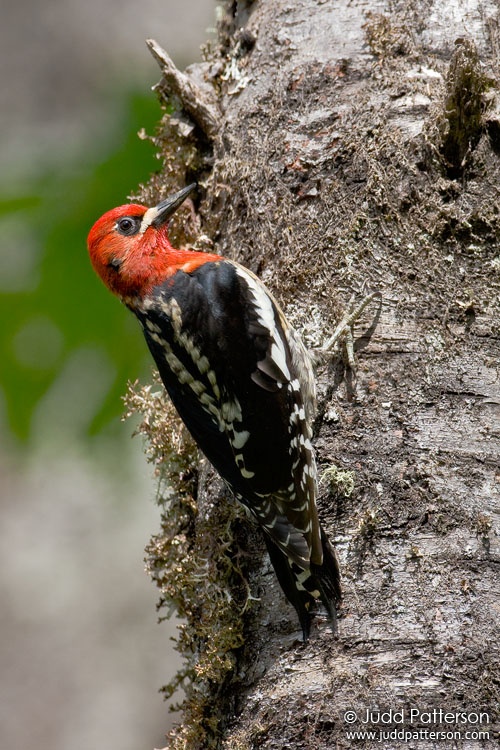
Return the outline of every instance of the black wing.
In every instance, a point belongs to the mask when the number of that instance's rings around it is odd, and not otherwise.
[[[179,271],[155,291],[147,309],[136,313],[142,322],[146,339],[166,388],[179,414],[201,449],[227,483],[256,516],[274,542],[304,566],[315,557],[320,564],[322,555],[315,505],[315,468],[301,388],[302,373],[297,372],[297,352],[290,350],[294,340],[288,337],[282,315],[262,283],[245,269],[229,261],[207,262],[190,273]]]

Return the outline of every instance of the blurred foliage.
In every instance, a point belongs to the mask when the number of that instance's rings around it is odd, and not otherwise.
[[[99,144],[84,143],[60,168],[61,158],[58,154],[57,166],[43,166],[29,183],[16,187],[0,183],[0,382],[3,393],[5,428],[21,443],[29,442],[33,435],[37,411],[39,421],[51,421],[55,433],[61,423],[77,438],[99,433],[123,412],[122,396],[127,379],[134,379],[147,369],[149,361],[142,335],[133,317],[105,288],[91,268],[86,249],[86,236],[92,224],[105,210],[128,201],[127,193],[141,182],[145,182],[158,165],[151,142],[138,139],[137,132],[142,128],[151,133],[160,116],[159,106],[154,97],[128,93],[110,103],[116,113],[114,124]],[[51,407],[39,409],[44,402]],[[50,434],[50,424],[44,431]]]

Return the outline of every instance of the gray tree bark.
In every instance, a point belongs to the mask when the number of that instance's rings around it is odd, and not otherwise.
[[[381,290],[382,306],[370,305],[356,324],[357,372],[355,381],[340,357],[318,368],[319,406],[315,444],[320,471],[331,468],[321,486],[320,515],[340,557],[344,592],[338,639],[320,619],[308,645],[300,644],[294,611],[284,600],[255,531],[223,509],[233,505],[204,463],[196,488],[198,507],[184,524],[184,553],[207,560],[206,580],[217,580],[222,539],[238,575],[227,581],[240,629],[234,642],[217,639],[217,611],[202,634],[199,629],[212,594],[199,579],[187,604],[181,587],[172,594],[168,555],[158,551],[166,529],[153,544],[152,569],[166,597],[176,602],[187,623],[183,638],[189,641],[184,723],[170,741],[170,747],[326,749],[360,746],[443,748],[441,732],[459,732],[446,747],[496,747],[499,698],[499,556],[498,523],[500,484],[500,213],[499,8],[494,0],[294,0],[226,3],[218,45],[188,78],[199,88],[193,100],[165,77],[159,88],[184,115],[166,115],[158,141],[168,156],[164,172],[153,182],[151,191],[179,177],[179,167],[201,183],[201,229],[220,252],[244,264],[263,277],[311,348],[322,344],[354,295],[359,301],[368,291]],[[203,653],[227,660],[223,671],[208,673]],[[241,568],[256,602],[243,606]],[[347,732],[373,729],[374,737],[357,743]],[[172,132],[180,145],[173,157]]]

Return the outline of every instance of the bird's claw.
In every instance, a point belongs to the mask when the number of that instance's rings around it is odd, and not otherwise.
[[[345,367],[350,371],[349,379],[351,382],[351,389],[354,395],[355,389],[354,381],[356,369],[356,365],[354,353],[354,326],[357,321],[368,305],[375,299],[381,300],[382,296],[380,291],[375,291],[366,296],[360,303],[356,304],[356,299],[354,295],[351,298],[346,313],[335,329],[331,336],[327,339],[321,347],[313,351],[313,360],[318,362],[341,352]]]

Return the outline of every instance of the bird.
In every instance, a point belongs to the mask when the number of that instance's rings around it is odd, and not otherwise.
[[[153,206],[130,203],[105,212],[92,227],[87,239],[91,264],[108,289],[136,315],[162,381],[178,413],[199,448],[260,527],[280,586],[298,615],[304,641],[309,640],[311,623],[320,603],[324,607],[333,629],[337,633],[337,607],[342,597],[340,570],[335,552],[317,516],[318,479],[312,437],[315,402],[315,381],[311,359],[297,332],[291,326],[271,292],[253,272],[233,260],[214,253],[172,247],[168,234],[169,219],[184,201],[198,188],[194,182]]]

